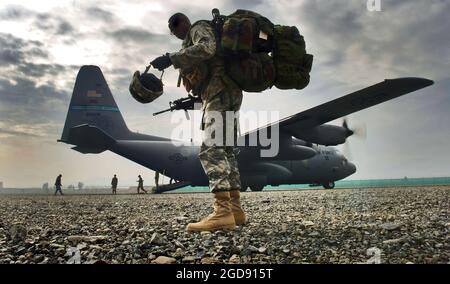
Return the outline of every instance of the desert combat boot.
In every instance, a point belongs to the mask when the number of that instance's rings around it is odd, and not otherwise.
[[[233,190],[231,191],[230,192],[230,197],[232,212],[233,213],[236,225],[243,225],[247,222],[245,213],[244,212],[241,206],[240,197],[240,190]]]
[[[230,198],[230,194],[227,190],[223,192],[213,192],[215,198],[214,207],[214,212],[199,222],[195,223],[188,223],[186,230],[192,232],[210,231],[223,230],[234,230],[236,226],[234,217],[231,208]]]

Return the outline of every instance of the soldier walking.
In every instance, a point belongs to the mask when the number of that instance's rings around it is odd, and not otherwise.
[[[62,179],[62,174],[59,174],[56,179],[55,184],[55,190],[56,188],[54,195],[56,196],[58,192],[62,195],[63,195],[61,188],[62,186],[61,177]]]
[[[182,49],[178,52],[168,53],[153,60],[150,65],[162,71],[172,65],[179,70],[187,92],[191,92],[195,96],[200,97],[202,101],[203,116],[201,129],[207,133],[212,134],[215,130],[224,133],[222,143],[211,143],[212,137],[207,137],[203,140],[199,155],[200,162],[209,180],[209,187],[215,198],[214,207],[214,212],[200,222],[187,224],[187,231],[196,231],[233,230],[238,225],[246,223],[246,217],[240,202],[240,192],[241,186],[238,165],[233,150],[234,146],[225,144],[226,133],[231,133],[236,143],[238,122],[235,118],[231,123],[227,123],[226,112],[238,113],[242,102],[242,90],[225,74],[224,59],[216,53],[216,37],[212,26],[206,21],[199,21],[192,24],[187,16],[181,13],[176,13],[169,18],[168,25],[171,33],[182,41]],[[214,123],[218,113],[222,121]],[[218,130],[219,126],[223,127]]]
[[[140,190],[144,191],[144,193],[148,193],[147,192],[144,188],[143,184],[144,180],[142,179],[141,175],[138,175],[138,181],[137,194],[140,194]]]
[[[157,171],[155,171],[155,184],[157,190],[159,186],[159,172]]]
[[[116,177],[116,173],[112,179],[111,183],[112,189],[112,194],[115,194],[113,195],[117,194],[117,192],[118,178]]]

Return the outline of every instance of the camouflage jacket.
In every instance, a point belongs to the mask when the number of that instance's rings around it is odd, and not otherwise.
[[[238,88],[225,73],[224,62],[222,58],[216,54],[216,41],[215,34],[211,26],[205,21],[200,21],[193,24],[182,44],[182,49],[178,52],[172,53],[169,55],[174,67],[180,69],[180,73],[185,81],[185,75],[193,74],[196,72],[201,73],[198,87],[193,89],[193,94],[201,97],[204,106],[225,88],[232,90]]]

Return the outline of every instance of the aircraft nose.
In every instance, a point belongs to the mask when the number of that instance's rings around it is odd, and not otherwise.
[[[351,163],[352,162],[348,162],[347,167],[348,165],[349,175],[350,175],[356,172],[356,168],[355,164]]]

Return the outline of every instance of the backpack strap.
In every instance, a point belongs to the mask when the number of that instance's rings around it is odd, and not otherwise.
[[[191,25],[191,29],[196,25],[202,22],[207,23],[212,29],[214,33],[216,41],[216,54],[220,55],[222,53],[221,46],[221,36],[223,24],[223,22],[225,18],[225,16],[219,16],[223,18],[224,19],[216,22],[215,23],[214,18],[212,21],[206,20],[200,20],[195,22]]]

